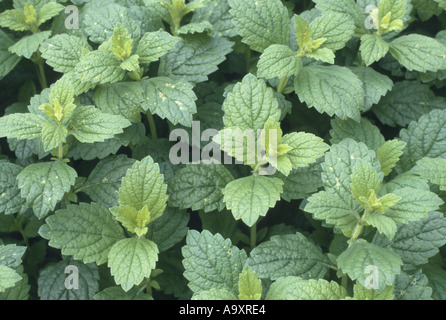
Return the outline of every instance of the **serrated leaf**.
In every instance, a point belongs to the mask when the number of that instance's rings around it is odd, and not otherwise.
[[[26,31],[30,29],[30,27],[26,22],[26,18],[23,12],[21,12],[18,10],[4,10],[0,15],[0,26],[6,28],[8,28],[14,31]]]
[[[196,102],[197,98],[190,83],[180,79],[172,79],[165,77],[157,77],[143,81],[142,86],[144,93],[142,106],[144,110],[150,110],[151,114],[156,114],[163,119],[167,119],[173,124],[177,124],[179,123],[187,127],[192,127],[193,115],[197,113]]]
[[[338,118],[331,120],[331,124],[330,137],[331,135],[330,143],[335,144],[340,143],[344,139],[349,138],[355,140],[355,141],[364,143],[370,150],[378,151],[379,148],[385,143],[385,139],[380,130],[377,126],[373,124],[366,118],[362,117],[359,123],[355,121],[350,119],[346,120],[342,120]]]
[[[369,66],[375,62],[379,61],[382,58],[388,53],[389,49],[389,43],[382,39],[372,34],[364,34],[361,38],[361,43],[360,48],[361,56],[366,66]]]
[[[123,133],[123,129],[130,126],[131,124],[128,120],[118,115],[113,115],[101,112],[100,110],[93,106],[78,106],[73,112],[73,113],[68,124],[69,134],[74,135],[80,142],[85,143],[102,142],[115,136],[115,135]]]
[[[42,31],[42,32],[31,34],[33,35],[25,36],[18,41],[12,46],[8,48],[10,52],[15,54],[20,57],[24,57],[29,60],[33,54],[38,50],[40,45],[46,40],[50,37],[51,33],[50,31]]]
[[[228,2],[231,8],[230,12],[233,17],[233,22],[238,32],[243,37],[242,41],[250,46],[254,51],[262,52],[271,45],[278,44],[287,45],[289,40],[289,23],[288,12],[285,6],[278,0],[253,0],[239,1],[229,0]]]
[[[150,277],[152,271],[155,267],[158,260],[158,249],[155,243],[147,239],[141,238],[129,238],[118,241],[113,245],[108,254],[108,264],[112,276],[114,277],[116,284],[120,285],[124,291],[129,291],[132,287],[141,283],[146,278]]]
[[[39,233],[42,237],[49,240],[49,245],[55,248],[61,249],[64,255],[71,255],[77,260],[82,260],[86,263],[94,262],[99,266],[107,261],[108,253],[113,245],[118,241],[124,238],[124,233],[122,228],[114,219],[110,212],[104,207],[95,203],[87,204],[83,202],[78,205],[71,205],[66,209],[58,210],[55,215],[50,216],[46,220],[46,224],[40,228]]]
[[[427,157],[418,161],[415,167],[411,171],[425,179],[429,180],[431,183],[436,184],[440,186],[440,190],[446,191],[446,159],[427,158]]]
[[[224,61],[226,57],[232,50],[233,43],[222,37],[211,37],[204,34],[195,34],[193,35],[185,35],[182,37],[184,41],[180,41],[165,55],[160,59],[160,63],[158,75],[167,77],[178,80],[188,81],[192,83],[198,83],[208,80],[208,75],[218,70],[218,65]]]
[[[423,273],[427,276],[428,280],[428,284],[432,291],[432,299],[437,300],[444,300],[446,296],[446,286],[444,285],[446,280],[446,272],[441,266],[432,264],[427,264],[422,267]]]
[[[40,25],[50,19],[56,16],[65,8],[63,5],[56,2],[48,2],[43,5],[40,9],[38,13],[38,16],[37,25]]]
[[[46,121],[42,127],[42,140],[45,153],[53,149],[58,147],[62,144],[66,143],[66,139],[68,135],[68,130],[63,124]]]
[[[381,170],[386,176],[390,174],[393,169],[396,165],[400,158],[403,153],[404,148],[406,147],[406,143],[395,139],[394,140],[390,140],[386,142],[379,148],[377,153],[377,157],[381,164]]]
[[[360,66],[358,67],[350,67],[350,70],[362,81],[365,94],[364,101],[364,111],[368,111],[373,105],[378,103],[384,95],[385,96],[393,87],[393,81],[387,76],[380,73],[376,71],[370,67],[366,67]]]
[[[238,300],[238,298],[235,294],[230,291],[226,289],[217,289],[213,288],[205,291],[201,291],[197,293],[192,296],[191,300],[197,300],[201,301],[206,300],[210,300],[214,301],[219,300],[223,300],[227,301],[234,300]]]
[[[327,265],[328,261],[320,249],[311,242],[301,233],[285,235],[274,236],[268,241],[261,243],[251,251],[250,256],[247,262],[256,272],[260,278],[269,278],[272,280],[276,280],[282,277],[291,276],[298,276],[304,279],[309,279],[313,278],[317,279],[323,277],[328,269]]]
[[[309,133],[300,132],[298,133],[292,133],[284,135],[280,143],[288,146],[293,148],[284,155],[291,161],[293,169],[296,169],[302,167],[306,167],[311,164],[315,163],[318,159],[322,157],[329,147],[323,140],[323,139],[313,134]]]
[[[118,205],[118,190],[120,186],[122,177],[124,176],[127,171],[136,161],[128,158],[124,155],[118,155],[116,156],[111,156],[99,161],[95,167],[91,172],[88,178],[85,182],[79,189],[84,192],[94,201],[108,208]]]
[[[331,50],[336,51],[342,49],[345,45],[351,38],[354,32],[354,28],[355,28],[353,20],[351,20],[347,14],[343,14],[336,12],[325,12],[320,16],[313,20],[310,24],[311,33],[313,39],[320,39],[324,38],[327,40],[323,42],[323,47]]]
[[[407,129],[403,129],[400,133],[401,140],[407,143],[406,147],[400,161],[402,171],[407,171],[414,167],[417,161],[425,157],[436,158],[446,158],[446,110],[433,110],[428,114],[424,115],[416,122],[412,122]]]
[[[371,192],[377,193],[381,183],[384,176],[378,174],[378,172],[374,169],[370,163],[366,162],[358,162],[353,168],[351,179],[351,190],[353,195],[357,201],[363,205],[362,197],[368,199],[370,196]]]
[[[397,232],[397,225],[393,219],[381,214],[377,213],[373,214],[371,214],[367,216],[364,220],[364,222],[374,227],[378,230],[378,232],[385,235],[388,239],[392,240]]]
[[[238,296],[239,300],[260,300],[262,293],[262,287],[261,280],[257,276],[256,272],[248,265],[246,265],[243,270],[239,276],[238,288],[239,294]]]
[[[413,121],[417,121],[421,116],[430,112],[435,109],[446,109],[446,101],[443,97],[439,97],[434,94],[426,84],[421,84],[417,81],[404,81],[396,83],[392,91],[388,94],[372,109],[380,121],[385,124],[395,127],[396,126],[406,126]]]
[[[18,246],[14,244],[10,244],[8,245],[0,245],[0,265],[12,268],[15,268],[19,266],[22,262],[22,258],[27,248],[28,247]]]
[[[210,2],[207,6],[195,10],[191,22],[209,21],[213,27],[213,33],[214,35],[231,37],[236,35],[235,27],[232,21],[232,16],[229,12],[230,8],[229,4],[227,0],[215,0]]]
[[[439,70],[446,69],[446,61],[445,46],[433,38],[417,34],[411,34],[409,35],[401,36],[391,42],[390,45],[389,51],[395,59],[399,61],[404,67],[410,71],[416,71],[423,72],[430,71],[435,72]]]
[[[169,204],[182,209],[186,209],[190,208],[195,211],[202,210],[209,212],[215,210],[222,211],[225,207],[223,200],[223,191],[227,184],[235,179],[231,174],[222,164],[191,164],[180,170],[169,180],[168,192],[169,196]]]
[[[40,163],[29,165],[19,173],[17,177],[18,185],[21,191],[21,197],[26,199],[27,205],[33,208],[34,214],[40,219],[45,217],[50,211],[54,209],[56,205],[71,188],[74,185],[77,175],[76,171],[65,163],[57,161]]]
[[[364,94],[362,83],[355,74],[345,67],[335,66],[307,66],[302,68],[299,74],[295,79],[295,90],[301,102],[305,102],[310,107],[314,107],[319,113],[326,113],[331,116],[335,115],[344,120],[348,118],[358,121],[360,120],[360,112],[363,108]]]
[[[172,36],[168,33],[162,30],[158,30],[160,31],[145,33],[144,35],[140,40],[137,48],[136,53],[139,57],[139,61],[144,64],[149,63],[156,61],[174,47],[180,39]]]
[[[317,10],[318,8],[322,13],[331,12],[335,12],[348,15],[354,23],[355,27],[355,34],[364,34],[364,18],[363,13],[360,8],[356,4],[354,0],[315,0]]]
[[[126,292],[119,286],[115,286],[113,287],[109,287],[101,291],[94,296],[94,300],[103,300],[107,301],[116,300],[122,301],[129,300],[154,300],[151,296],[145,293],[140,292],[138,288],[135,287]]]
[[[427,190],[423,190],[407,187],[401,189],[397,189],[391,192],[402,198],[397,204],[386,211],[385,215],[391,218],[396,222],[406,224],[409,222],[419,220],[428,216],[429,212],[436,210],[443,204],[443,201],[434,193]]]
[[[326,63],[333,64],[334,64],[335,55],[333,51],[330,49],[323,47],[325,48],[320,48],[310,53],[308,53],[304,56],[312,58],[316,60],[319,60]]]
[[[242,130],[251,129],[256,134],[258,129],[263,129],[268,118],[278,121],[280,117],[280,111],[278,108],[278,102],[273,93],[272,89],[267,87],[265,82],[251,74],[247,74],[242,81],[236,84],[231,92],[228,94],[223,106],[225,113],[223,120],[226,128],[236,127]]]
[[[183,26],[178,29],[178,34],[187,34],[202,33],[206,32],[207,33],[212,33],[213,29],[213,26],[207,21],[201,21],[203,22],[198,22],[194,23],[192,22]]]
[[[365,242],[364,240],[359,240],[350,245],[348,249],[338,256],[337,261],[338,267],[353,280],[357,280],[361,285],[367,288],[370,285],[368,277],[371,276],[370,271],[367,271],[367,267],[372,266],[376,268],[375,270],[371,269],[376,273],[372,275],[377,282],[373,284],[379,292],[380,291],[384,290],[386,286],[391,286],[394,282],[396,274],[397,276],[401,271],[401,266],[403,263],[399,256],[388,249],[382,248],[374,244]]]
[[[22,279],[15,283],[14,286],[7,289],[4,292],[0,293],[0,300],[4,301],[7,300],[13,301],[24,300],[29,300],[29,292],[31,287],[28,283],[28,278],[27,274],[23,272],[23,267],[19,267],[16,271],[18,274]]]
[[[118,82],[124,78],[126,71],[120,67],[121,61],[110,52],[102,51],[92,51],[82,57],[80,61],[76,66],[74,70],[74,76],[82,82],[102,84]]]
[[[372,289],[368,289],[363,286],[359,284],[355,284],[353,287],[353,298],[356,300],[394,300],[394,297],[393,292],[394,288],[395,287],[391,286],[386,287],[383,291],[379,291]]]
[[[139,82],[119,82],[99,87],[95,91],[93,98],[97,106],[106,113],[123,116],[128,120],[135,123],[141,121],[141,112],[143,112],[142,103],[144,98],[143,95],[144,93],[143,88]]]
[[[277,178],[262,176],[247,176],[249,177],[242,178],[232,181],[225,186],[223,200],[225,203],[227,208],[232,211],[233,215],[236,220],[242,220],[246,225],[251,226],[255,224],[260,216],[265,216],[270,208],[274,207],[276,202],[280,200],[280,195],[283,191],[283,182]]]
[[[346,290],[337,283],[333,281],[327,281],[323,279],[313,280],[314,279],[307,280],[297,277],[293,277],[281,277],[271,285],[265,299],[268,300],[341,300],[347,296]]]
[[[242,271],[247,258],[246,252],[232,245],[230,239],[225,239],[219,234],[212,235],[210,232],[205,230],[200,233],[195,230],[189,230],[186,240],[186,245],[182,247],[183,261],[183,265],[185,269],[184,277],[189,280],[188,287],[195,293],[206,291],[212,289],[225,289],[235,295],[238,294],[238,285],[239,275]]]
[[[20,62],[21,58],[14,54],[8,51],[8,48],[15,43],[13,39],[7,34],[0,29],[0,77],[6,76],[10,71],[14,69],[16,65]]]
[[[307,196],[311,194],[316,192],[319,188],[323,186],[321,176],[320,163],[315,163],[315,164],[302,168],[296,170],[292,170],[290,174],[286,177],[280,177],[284,183],[283,190],[284,188],[281,198],[289,202],[292,200],[297,200],[307,198]]]
[[[395,300],[406,300],[410,301],[421,300],[432,300],[432,288],[429,286],[428,279],[421,271],[422,270],[417,270],[414,274],[409,274],[403,271],[399,276],[398,274],[396,281],[394,290]]]
[[[93,264],[84,264],[78,261],[67,259],[65,260],[45,266],[41,271],[38,278],[38,294],[41,300],[91,300],[98,290],[99,288],[99,274],[97,266]],[[77,268],[78,289],[70,289],[66,282],[72,271],[64,273],[70,269],[66,269],[68,266]]]
[[[17,184],[16,179],[17,176],[23,168],[15,164],[4,162],[0,162],[0,212],[7,215],[12,214],[23,211],[25,209],[24,206],[25,200],[20,197],[20,191]]]
[[[260,77],[264,77],[268,79],[272,79],[276,77],[282,78],[297,75],[300,70],[302,66],[302,61],[298,58],[296,53],[287,46],[285,45],[272,45],[266,49],[260,57],[258,65],[258,74]]]
[[[13,269],[3,265],[0,265],[0,293],[4,292],[7,289],[14,286],[16,283],[22,279],[22,277]]]
[[[133,166],[127,171],[126,175],[122,178],[122,182],[118,192],[119,196],[119,205],[132,207],[138,211],[146,206],[151,213],[151,221],[153,221],[162,215],[166,206],[168,196],[166,195],[167,186],[164,182],[164,178],[159,169],[159,165],[153,161],[152,157],[148,156],[140,161],[135,162]]]
[[[44,122],[44,118],[41,116],[29,113],[16,113],[14,114],[7,115],[0,118],[0,137],[15,138],[20,140],[25,139],[30,140],[41,137],[42,133],[42,129]]]
[[[405,265],[405,269],[412,269],[416,266],[428,263],[428,259],[432,257],[438,253],[440,248],[446,243],[446,220],[440,212],[429,212],[428,217],[399,226],[395,236],[391,241],[383,235],[376,235],[372,242],[382,247],[389,248],[394,252],[400,256]]]

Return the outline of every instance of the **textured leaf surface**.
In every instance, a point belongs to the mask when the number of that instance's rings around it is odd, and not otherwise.
[[[140,40],[137,48],[136,53],[139,57],[139,63],[150,63],[158,60],[162,56],[166,54],[170,50],[171,50],[180,39],[172,36],[168,33],[162,30],[155,32],[151,32],[145,33],[143,37]]]
[[[120,67],[121,61],[112,54],[112,53],[104,51],[93,51],[82,57],[81,61],[77,64],[74,70],[74,76],[82,82],[85,82],[99,84],[112,83],[117,82],[123,79],[126,71]]]
[[[322,157],[329,147],[321,138],[309,133],[300,132],[298,133],[293,133],[283,136],[281,143],[289,146],[293,149],[286,154],[286,158],[290,159],[294,169],[301,167],[306,167],[311,164],[315,163],[318,159]]]
[[[232,211],[234,218],[237,220],[241,219],[246,225],[251,226],[256,223],[260,216],[265,216],[270,208],[274,207],[276,202],[280,200],[280,195],[283,190],[283,183],[280,179],[263,176],[250,176],[238,179],[229,183],[224,190],[224,196],[223,200],[225,203],[227,208]]]
[[[0,162],[0,212],[4,213],[7,215],[16,213],[23,210],[23,206],[25,201],[24,199],[20,197],[20,191],[16,182],[16,178],[22,169],[23,168],[19,166],[11,163],[4,162]]]
[[[427,179],[432,183],[439,185],[441,190],[446,190],[446,159],[424,158],[419,160],[416,165],[411,171],[416,174],[421,176],[423,179]]]
[[[215,210],[223,210],[225,206],[223,202],[223,191],[228,183],[235,179],[232,175],[223,165],[217,164],[192,164],[178,171],[169,181],[168,193],[170,197],[169,200],[170,205],[184,209],[190,208],[195,211],[203,209],[206,213]]]
[[[18,185],[21,191],[21,197],[26,199],[27,205],[33,208],[34,214],[40,219],[45,217],[50,211],[54,209],[57,203],[62,199],[66,192],[70,191],[72,185],[74,185],[77,175],[76,171],[65,163],[58,161],[33,164],[28,166],[19,173],[17,177]]]
[[[8,48],[14,44],[14,40],[7,34],[0,29],[0,77],[6,76],[19,62],[22,59],[15,54],[8,51]]]
[[[272,45],[267,48],[261,56],[258,65],[258,75],[265,78],[270,79],[277,77],[281,78],[284,77],[289,77],[298,74],[302,66],[302,62],[297,56],[296,52],[292,51],[288,46],[284,45]]]
[[[238,293],[238,285],[239,275],[242,271],[247,258],[246,252],[233,246],[229,239],[225,239],[219,234],[212,235],[209,231],[204,231],[200,233],[194,230],[188,232],[186,240],[186,244],[182,249],[183,258],[183,263],[185,270],[184,275],[189,281],[188,287],[195,293],[212,289],[225,289],[235,295]]]
[[[389,45],[386,41],[371,34],[366,34],[361,37],[361,43],[360,48],[361,56],[367,66],[368,66],[378,61],[382,58],[388,53],[389,49]]]
[[[402,259],[396,254],[389,250],[367,242],[360,240],[355,242],[337,258],[338,267],[341,268],[344,273],[347,273],[352,280],[357,280],[362,286],[368,286],[367,279],[370,275],[370,272],[365,269],[369,266],[376,266],[376,275],[377,283],[373,283],[377,286],[378,290],[382,290],[387,286],[393,284],[396,275],[398,275],[401,271]]]
[[[39,32],[22,38],[9,48],[10,52],[15,54],[20,57],[24,57],[29,60],[33,54],[38,50],[40,45],[46,40],[50,37],[51,33],[50,31],[42,31],[44,32]]]
[[[44,118],[41,116],[29,113],[15,113],[0,118],[0,137],[23,139],[31,140],[32,139],[39,138],[42,134],[42,129],[44,121]]]
[[[127,238],[119,241],[113,245],[108,255],[108,264],[112,276],[114,277],[116,284],[121,285],[124,291],[130,290],[133,286],[141,283],[146,278],[150,277],[151,272],[155,267],[158,260],[158,249],[155,243],[149,240],[142,238]]]
[[[327,40],[323,43],[323,47],[335,51],[342,49],[352,36],[354,32],[354,23],[347,14],[342,14],[338,12],[324,12],[321,16],[316,18],[310,23],[311,35],[313,39],[319,39],[324,38]]]
[[[327,265],[328,260],[321,251],[321,250],[308,240],[305,236],[300,233],[286,235],[274,236],[268,241],[261,243],[251,251],[248,261],[248,265],[252,267],[260,278],[269,278],[272,280],[276,280],[282,277],[291,276],[298,276],[304,279],[308,279],[313,278],[317,279],[323,277],[328,270]]]
[[[64,255],[71,255],[77,260],[82,260],[86,263],[96,262],[99,266],[107,261],[109,252],[112,246],[118,241],[124,238],[123,230],[107,209],[102,206],[95,203],[87,204],[83,202],[78,205],[71,205],[66,209],[58,210],[55,215],[50,216],[46,220],[46,224],[41,227],[39,232],[42,237],[49,240],[49,245],[55,248],[61,249]]]
[[[289,21],[287,9],[279,0],[250,0],[242,1],[228,0],[229,4],[231,8],[230,12],[233,17],[233,22],[238,32],[242,37],[244,42],[250,46],[254,51],[262,52],[271,45],[276,44],[280,44],[284,45],[288,44],[289,38]]]
[[[295,90],[301,102],[305,102],[310,107],[314,107],[319,113],[326,113],[331,116],[336,114],[339,118],[344,119],[350,118],[359,121],[360,119],[360,112],[364,107],[363,103],[364,99],[364,92],[362,84],[358,77],[347,68],[338,66],[307,66],[301,69],[299,74],[295,79]]]

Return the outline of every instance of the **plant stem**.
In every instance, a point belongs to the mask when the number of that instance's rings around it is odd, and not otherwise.
[[[252,249],[256,247],[257,239],[257,221],[250,229],[250,243],[251,249]]]
[[[347,274],[344,274],[342,277],[341,284],[343,288],[347,291],[348,283],[348,278]]]
[[[41,54],[39,50],[36,53],[37,57],[37,61],[35,62],[38,68],[38,79],[42,89],[44,89],[48,88],[47,80],[46,77],[44,69],[44,60],[41,56]]]
[[[280,79],[279,83],[278,83],[276,88],[278,93],[283,93],[283,91],[284,91],[289,80],[289,77],[284,77]]]
[[[153,116],[149,110],[147,112],[147,117],[149,124],[150,131],[152,139],[154,140],[158,139],[158,138],[156,130],[156,125]]]
[[[58,155],[57,155],[59,160],[62,161],[63,159],[63,144],[61,143],[58,148]]]

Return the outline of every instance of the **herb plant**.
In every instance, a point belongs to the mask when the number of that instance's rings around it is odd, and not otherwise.
[[[304,300],[403,300],[446,299],[446,206],[446,1],[440,0],[149,0],[16,0],[0,2],[0,299],[85,299]]]

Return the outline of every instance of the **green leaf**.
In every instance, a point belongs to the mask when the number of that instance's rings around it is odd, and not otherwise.
[[[66,143],[66,139],[68,135],[67,127],[62,124],[47,121],[43,123],[42,132],[42,140],[45,152],[51,151],[52,149],[56,148],[60,145]]]
[[[29,36],[26,36],[21,39],[12,46],[8,48],[10,52],[15,54],[20,57],[24,57],[29,60],[33,54],[38,50],[40,45],[46,40],[50,37],[51,33],[50,31],[41,31],[43,32],[36,33]]]
[[[116,156],[111,156],[99,161],[88,177],[88,178],[85,182],[79,189],[87,194],[91,199],[107,208],[119,205],[118,204],[118,190],[121,184],[121,180],[127,171],[136,161],[128,158],[124,155],[118,155]]]
[[[364,206],[364,202],[363,198],[368,199],[372,192],[377,193],[381,183],[383,179],[383,174],[379,175],[377,171],[373,168],[371,164],[367,162],[358,162],[354,167],[352,172],[351,179],[351,189],[352,193],[356,200]]]
[[[48,2],[43,5],[40,9],[38,13],[38,17],[37,24],[39,26],[43,23],[58,15],[65,7],[63,5],[56,2]]]
[[[145,293],[142,293],[138,287],[134,287],[126,292],[119,286],[115,286],[113,287],[109,287],[96,294],[94,297],[94,300],[107,300],[105,301],[116,300],[122,301],[129,300],[154,300],[151,296]]]
[[[438,3],[438,4],[442,9],[446,10],[446,1],[444,0],[433,0]]]
[[[421,176],[423,179],[427,179],[432,183],[440,186],[440,190],[446,191],[446,159],[427,158],[427,157],[418,161],[415,167],[411,171],[416,174]]]
[[[265,78],[270,79],[277,77],[281,78],[290,76],[297,75],[302,67],[302,61],[298,58],[296,53],[287,46],[285,45],[272,45],[266,49],[260,57],[258,65],[258,75]]]
[[[270,208],[274,207],[276,202],[280,200],[280,195],[283,191],[283,182],[277,178],[262,176],[253,176],[255,175],[235,180],[226,185],[223,201],[225,202],[227,208],[232,211],[233,215],[236,220],[241,220],[250,227],[255,224],[260,216],[265,216]]]
[[[365,106],[364,111],[368,111],[373,105],[378,103],[384,95],[385,96],[392,89],[393,85],[393,81],[387,76],[380,73],[376,71],[370,67],[358,66],[360,67],[350,67],[350,70],[353,71],[362,82],[365,93],[364,104]]]
[[[29,300],[29,296],[30,286],[28,283],[28,278],[27,274],[23,272],[23,267],[19,267],[16,271],[18,274],[22,279],[15,283],[13,287],[10,287],[0,294],[0,300],[8,300],[12,301],[25,300]]]
[[[289,34],[290,26],[288,12],[285,6],[278,0],[249,0],[243,1],[227,0],[231,8],[230,12],[233,17],[233,22],[238,32],[242,37],[242,41],[250,46],[252,50],[262,52],[271,45],[276,44],[287,45],[289,41]]]
[[[113,138],[115,135],[123,133],[123,129],[130,126],[130,122],[121,116],[117,115],[113,115],[101,112],[101,111],[93,106],[78,106],[73,113],[68,124],[69,134],[74,135],[76,139],[83,143],[103,142],[107,139]]]
[[[390,140],[386,142],[379,148],[377,153],[377,157],[381,164],[381,170],[385,176],[389,175],[398,162],[400,158],[403,153],[404,148],[406,147],[406,143],[395,139],[394,140]]]
[[[360,48],[361,56],[366,66],[369,66],[375,62],[379,61],[381,59],[388,53],[389,49],[389,43],[382,39],[372,34],[364,34],[361,38],[361,43]]]
[[[238,286],[239,276],[243,269],[247,258],[246,252],[232,245],[230,239],[225,239],[219,234],[212,235],[209,231],[205,230],[200,233],[195,230],[189,230],[186,240],[186,245],[182,247],[183,263],[185,269],[184,276],[189,281],[188,285],[192,292],[197,293],[213,289],[225,289],[234,295],[238,295]]]
[[[165,77],[157,77],[143,81],[142,86],[144,93],[144,100],[142,106],[144,110],[150,110],[151,114],[156,114],[163,119],[167,119],[173,124],[181,124],[188,127],[192,127],[193,115],[197,113],[196,102],[197,98],[190,83],[180,79],[172,79]]]
[[[321,191],[310,196],[304,210],[312,214],[316,220],[325,220],[326,224],[332,225],[342,231],[347,236],[351,236],[355,227],[359,220],[359,207],[351,207],[348,202],[336,195],[325,191]]]
[[[355,141],[364,143],[370,150],[378,151],[379,148],[385,143],[385,139],[380,130],[377,126],[373,124],[366,118],[362,117],[359,123],[355,121],[350,119],[346,120],[342,120],[338,118],[331,120],[330,141],[332,144],[336,144],[340,143],[344,139],[349,138],[355,140]]]
[[[185,209],[190,208],[195,211],[202,210],[209,212],[215,210],[222,211],[225,207],[223,200],[223,191],[228,183],[235,179],[232,175],[222,164],[191,164],[180,170],[169,180],[168,192],[169,196],[169,205]]]
[[[366,223],[376,228],[380,234],[384,234],[388,239],[392,240],[397,232],[397,225],[395,221],[393,219],[379,213],[375,213],[367,216],[364,220]]]
[[[353,280],[357,280],[359,284],[367,288],[367,287],[371,286],[379,291],[384,290],[386,286],[390,286],[393,285],[395,278],[401,271],[401,266],[403,263],[399,256],[388,249],[382,248],[374,244],[365,242],[364,240],[358,240],[351,245],[348,249],[338,256],[337,261],[337,266]],[[370,282],[370,277],[377,282],[371,281]],[[373,267],[370,273],[369,266]]]
[[[313,39],[326,39],[323,44],[323,47],[335,51],[342,49],[351,38],[354,32],[354,23],[347,14],[343,14],[336,12],[324,12],[321,16],[316,18],[310,24],[311,33]]]
[[[281,277],[271,285],[267,294],[266,300],[341,300],[347,297],[347,291],[337,283],[333,281],[327,281],[323,279],[313,280],[314,279],[306,280],[297,277],[293,277]]]
[[[166,207],[167,197],[166,191],[168,186],[164,183],[164,176],[160,173],[159,165],[153,161],[152,157],[148,156],[141,161],[137,161],[127,172],[124,178],[122,178],[122,182],[118,192],[119,196],[119,206],[125,206],[132,207],[138,211],[143,209],[146,205],[151,214],[151,221],[153,221],[162,215]]]
[[[403,129],[400,133],[401,140],[407,143],[407,145],[401,158],[401,170],[407,171],[414,167],[417,161],[425,157],[436,158],[446,158],[446,110],[433,110],[428,114],[424,115],[416,122],[412,122],[407,129]]]
[[[256,272],[260,278],[269,278],[272,280],[276,280],[282,277],[291,276],[298,276],[304,279],[315,279],[322,278],[328,270],[328,260],[318,247],[317,247],[300,232],[295,234],[281,235],[271,237],[269,241],[264,242],[260,244],[251,251],[250,256],[247,262]]]
[[[379,291],[372,289],[368,289],[361,285],[356,283],[353,287],[353,292],[354,292],[353,296],[355,300],[394,300],[393,290],[394,288],[393,286],[389,286],[384,289],[383,291]]]
[[[292,200],[297,200],[307,198],[311,194],[316,192],[319,188],[323,186],[321,178],[320,170],[320,166],[317,162],[315,164],[302,168],[296,170],[292,170],[290,174],[286,177],[279,176],[284,183],[283,190],[284,188],[281,198],[289,202]]]
[[[137,48],[136,53],[139,57],[139,61],[144,64],[149,63],[156,61],[161,57],[171,50],[178,42],[181,38],[173,37],[168,33],[162,30],[155,32],[149,32],[144,34],[144,35],[140,40]]]
[[[76,66],[74,70],[74,76],[82,82],[88,82],[98,84],[102,84],[118,82],[124,78],[126,71],[120,67],[121,61],[112,54],[112,53],[104,51],[92,51],[82,57],[80,61]]]
[[[0,15],[0,26],[6,28],[8,28],[14,31],[25,31],[30,30],[30,26],[26,23],[26,19],[24,13],[19,11],[20,10],[4,10]]]
[[[427,277],[419,269],[415,273],[411,274],[404,272],[397,276],[394,291],[396,301],[397,300],[406,300],[410,301],[421,300],[432,300],[432,289],[429,285],[429,281]]]
[[[331,64],[334,64],[335,55],[333,51],[331,49],[325,48],[320,48],[310,53],[307,53],[306,56],[317,60]]]
[[[177,30],[178,34],[187,34],[202,33],[206,32],[207,33],[212,33],[213,29],[213,26],[207,21],[201,21],[203,22],[191,23],[184,25]]]
[[[30,140],[41,137],[42,133],[42,129],[45,119],[41,116],[29,113],[14,113],[0,118],[0,137],[15,138],[20,140],[25,139]]]
[[[355,34],[364,34],[364,17],[363,13],[359,7],[354,0],[315,0],[316,6],[317,9],[324,13],[330,13],[332,12],[345,14],[349,16],[350,20],[354,22],[355,28]]]
[[[329,148],[329,146],[321,138],[309,133],[300,132],[298,133],[291,133],[284,136],[283,137],[280,143],[287,145],[293,148],[284,155],[291,161],[294,170],[301,167],[306,167],[311,164],[315,163],[318,159],[322,157]]]
[[[21,58],[14,54],[8,51],[8,48],[14,44],[15,42],[10,36],[1,30],[0,31],[0,77],[6,76],[10,71],[14,69],[16,65],[20,62]]]
[[[422,267],[423,272],[427,277],[429,286],[432,290],[432,299],[437,300],[444,300],[446,296],[446,287],[444,284],[446,280],[446,272],[441,266],[432,264],[427,264]]]
[[[24,207],[25,200],[20,197],[20,191],[17,184],[16,179],[17,176],[23,168],[15,164],[10,163],[6,162],[0,162],[0,212],[7,215],[12,214],[23,211],[27,208]]]
[[[405,224],[412,221],[417,221],[428,216],[428,212],[436,210],[443,204],[443,201],[434,193],[427,190],[423,190],[407,187],[391,191],[396,195],[402,198],[397,204],[386,211],[385,215],[391,218],[396,222]]]
[[[307,66],[302,68],[299,74],[295,79],[295,90],[301,102],[305,102],[310,107],[315,107],[318,112],[322,113],[326,113],[331,116],[336,115],[343,120],[350,118],[356,121],[360,121],[360,112],[363,108],[364,94],[362,83],[356,75],[347,68],[338,66]]]
[[[69,259],[65,259],[57,263],[53,263],[45,266],[41,271],[38,278],[38,294],[41,300],[91,300],[98,290],[99,288],[99,272],[97,266],[93,264],[84,264],[81,262]],[[77,276],[78,284],[78,289],[70,289],[69,276]],[[76,275],[72,273],[76,271]]]
[[[19,173],[17,177],[18,185],[21,191],[21,197],[26,199],[27,205],[33,208],[34,214],[40,219],[45,217],[50,211],[54,210],[56,205],[71,188],[74,185],[77,175],[76,171],[65,163],[58,161],[51,162],[32,164],[28,166]]]
[[[215,0],[210,2],[207,6],[195,10],[191,22],[196,22],[207,21],[211,23],[213,27],[213,35],[232,37],[237,35],[235,28],[232,21],[232,16],[229,12],[230,8],[229,4],[227,0]]]
[[[118,241],[124,238],[124,232],[118,222],[116,222],[110,212],[104,207],[95,203],[81,203],[78,205],[69,205],[67,209],[57,210],[55,214],[46,219],[46,224],[41,227],[39,233],[42,237],[49,240],[49,246],[62,250],[62,254],[67,255],[72,255],[75,260],[82,260],[86,263],[94,262],[99,266],[107,261],[108,253],[113,245]]]
[[[127,292],[135,285],[139,284],[146,278],[150,277],[152,271],[155,267],[158,260],[158,249],[155,243],[147,239],[141,238],[127,238],[119,241],[113,245],[108,254],[108,264],[112,276],[114,277],[116,284],[121,285],[122,289]]]
[[[417,81],[404,81],[395,83],[393,90],[386,95],[372,110],[381,122],[394,127],[399,126],[405,127],[413,121],[418,121],[421,116],[430,112],[435,109],[446,109],[446,102],[445,98],[436,96],[427,84],[421,84]]]
[[[126,206],[118,206],[116,207],[110,208],[111,213],[115,216],[116,220],[120,222],[129,232],[134,233],[138,236],[138,238],[145,236],[148,230],[147,226],[151,219],[151,215],[146,205],[139,211],[132,207]]]
[[[395,237],[391,240],[382,235],[376,235],[373,240],[373,243],[384,248],[389,248],[401,257],[406,269],[412,269],[416,266],[428,263],[428,259],[432,257],[438,253],[440,248],[446,244],[446,220],[440,212],[432,211],[426,218],[403,225],[399,226]]]
[[[267,87],[266,83],[262,80],[256,78],[253,74],[249,74],[244,77],[242,81],[236,84],[231,92],[228,94],[223,106],[225,113],[223,120],[226,128],[236,127],[242,130],[251,129],[256,134],[258,129],[263,129],[268,118],[278,121],[280,117],[281,113],[278,107],[278,102],[274,95],[273,90]]]
[[[415,34],[411,34],[409,35],[401,36],[391,42],[389,51],[395,59],[399,61],[404,67],[410,71],[416,71],[423,72],[430,71],[435,72],[439,70],[446,69],[446,61],[445,46],[436,40],[426,36]]]
[[[0,293],[4,292],[7,289],[14,286],[17,282],[21,280],[22,278],[15,270],[3,265],[0,265]]]
[[[160,59],[160,63],[158,75],[168,77],[172,79],[187,81],[195,84],[201,82],[207,81],[209,75],[218,70],[218,65],[226,59],[225,56],[232,51],[233,43],[222,37],[211,37],[204,34],[194,34],[192,35],[185,35],[182,37],[184,41],[177,42],[176,46]]]
[[[8,245],[0,245],[0,265],[8,267],[15,268],[19,266],[22,262],[22,258],[27,248],[28,247],[18,246],[14,244],[10,244]]]
[[[262,293],[262,287],[261,280],[257,276],[256,272],[248,265],[246,265],[243,270],[239,277],[238,288],[239,293],[238,298],[241,300],[260,300]]]

